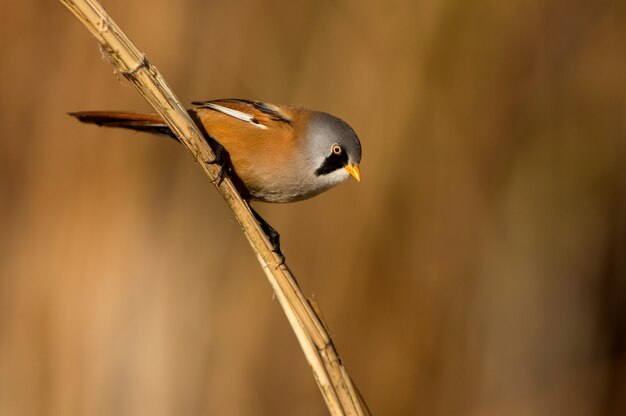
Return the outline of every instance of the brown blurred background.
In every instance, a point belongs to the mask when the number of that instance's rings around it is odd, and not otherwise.
[[[182,101],[236,97],[302,105],[340,115],[356,129],[363,142],[362,183],[351,182],[309,201],[288,205],[263,205],[258,208],[282,234],[283,249],[306,294],[317,296],[343,358],[375,415],[626,415],[626,4],[622,1],[549,0],[525,1],[398,0],[286,1],[136,1],[105,0],[103,5],[163,73]],[[88,109],[149,110],[132,86],[115,76],[88,33],[58,1],[0,2],[0,126],[0,415],[318,415],[326,412],[308,367],[255,258],[228,209],[187,152],[173,141],[79,124],[64,113]]]

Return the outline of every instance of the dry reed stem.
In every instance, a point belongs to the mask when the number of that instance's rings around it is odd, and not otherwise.
[[[103,52],[117,71],[126,77],[141,93],[193,155],[233,211],[257,257],[276,295],[310,365],[330,413],[334,415],[362,415],[370,413],[355,388],[341,360],[323,323],[304,297],[286,264],[281,265],[267,238],[254,218],[248,206],[228,178],[219,183],[215,182],[220,168],[204,162],[215,158],[210,148],[180,102],[156,69],[122,31],[96,0],[60,0],[87,28],[97,39]]]

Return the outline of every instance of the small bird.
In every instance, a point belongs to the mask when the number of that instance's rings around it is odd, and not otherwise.
[[[354,130],[344,121],[327,113],[288,105],[277,105],[256,101],[237,99],[222,99],[218,100],[192,102],[197,107],[187,110],[215,153],[216,159],[206,163],[218,163],[222,168],[220,176],[227,172],[245,199],[276,203],[295,202],[315,196],[347,180],[351,176],[360,182],[361,144]],[[80,121],[101,126],[123,128],[176,137],[159,115],[154,114],[108,111],[85,111],[69,113]],[[279,254],[278,233],[252,209]]]

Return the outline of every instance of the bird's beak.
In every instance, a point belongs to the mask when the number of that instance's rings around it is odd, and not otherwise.
[[[360,182],[360,173],[359,166],[355,164],[349,164],[345,166],[346,171],[355,179],[359,182]]]

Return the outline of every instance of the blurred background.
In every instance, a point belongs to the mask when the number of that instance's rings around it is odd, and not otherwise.
[[[104,6],[165,76],[182,101],[237,97],[300,105],[336,114],[352,124],[363,142],[362,183],[352,181],[311,200],[289,205],[256,205],[268,221],[282,233],[283,250],[304,291],[317,297],[344,361],[375,415],[626,415],[626,3],[618,1],[550,0],[525,1],[395,0],[280,1],[106,0]],[[82,125],[65,114],[77,110],[151,110],[132,86],[114,73],[88,32],[58,1],[0,2],[0,126],[0,415],[318,415],[327,412],[310,371],[263,274],[229,210],[185,149],[173,141],[136,133]]]

